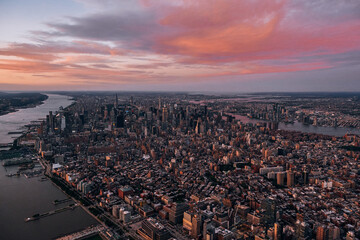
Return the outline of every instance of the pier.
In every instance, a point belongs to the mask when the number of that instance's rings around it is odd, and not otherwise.
[[[20,175],[20,173],[16,172],[18,173],[10,173],[5,175],[8,177],[15,177],[13,176],[19,177]]]
[[[12,131],[7,133],[10,135],[14,135],[14,134],[18,135],[19,134],[23,134],[23,131]]]
[[[65,207],[54,210],[40,214],[35,214],[31,217],[26,218],[25,221],[26,222],[28,222],[38,220],[41,218],[47,217],[52,215],[60,213],[67,210],[72,210],[78,206],[78,204],[71,204]]]
[[[71,201],[71,198],[68,198],[60,200],[57,199],[52,202],[54,205],[59,205],[57,204],[65,203]]]
[[[3,148],[10,148],[14,145],[11,143],[0,143],[0,149]]]
[[[3,148],[7,147],[11,147],[14,145],[11,143],[0,143],[0,147]]]
[[[20,157],[22,158],[17,158],[9,160],[7,160],[3,161],[2,165],[4,166],[8,166],[24,164],[31,163],[33,162],[33,160],[28,158],[29,157]]]
[[[94,236],[106,230],[107,229],[103,226],[99,225],[100,226],[90,227],[85,229],[79,232],[77,232],[58,238],[56,239],[58,240],[77,240],[84,239],[89,237]]]

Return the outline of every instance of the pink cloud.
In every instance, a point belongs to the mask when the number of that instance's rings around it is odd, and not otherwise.
[[[339,23],[326,25],[322,22],[321,26],[315,21],[313,25],[303,26],[300,18],[298,23],[292,19],[291,24],[287,24],[288,15],[291,10],[287,1],[236,1],[210,0],[188,1],[184,0],[182,5],[168,6],[163,12],[157,13],[161,15],[159,23],[170,29],[169,31],[155,39],[154,50],[163,54],[176,55],[179,62],[187,63],[208,64],[231,63],[241,61],[277,60],[285,59],[285,61],[291,57],[300,57],[308,55],[336,54],[360,48],[360,19],[354,19]],[[153,7],[157,5],[157,1],[151,1]]]
[[[359,62],[358,57],[349,53],[360,52],[360,18],[352,9],[359,4],[354,1],[348,1],[337,4],[339,11],[332,10],[324,3],[314,3],[310,0],[190,0],[139,0],[141,10],[135,14],[119,15],[104,12],[82,17],[70,18],[70,23],[48,23],[52,34],[39,35],[47,39],[32,44],[26,43],[14,43],[0,49],[0,68],[16,72],[27,73],[39,77],[44,73],[56,74],[68,77],[75,81],[87,78],[93,81],[118,81],[159,82],[185,81],[185,77],[198,79],[208,77],[307,71],[331,68]],[[72,40],[58,41],[63,36]]]

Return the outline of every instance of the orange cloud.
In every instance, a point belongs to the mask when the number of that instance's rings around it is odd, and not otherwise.
[[[310,63],[289,64],[282,66],[275,66],[259,64],[247,64],[244,66],[238,66],[231,70],[223,71],[216,71],[212,73],[200,74],[196,76],[201,78],[208,77],[232,76],[251,74],[255,74],[276,73],[294,72],[301,71],[307,71],[324,69],[328,69],[334,67],[324,62],[312,62]]]

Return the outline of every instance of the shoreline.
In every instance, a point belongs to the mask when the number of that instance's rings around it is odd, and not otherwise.
[[[90,200],[85,196],[83,196],[75,189],[60,177],[51,173],[48,169],[50,167],[50,163],[47,163],[46,160],[39,156],[39,162],[44,170],[43,175],[51,181],[52,185],[59,189],[61,191],[80,207],[89,215],[98,222],[101,226],[109,232],[113,232],[114,233],[119,234],[119,230],[123,235],[127,231],[120,225],[108,217],[106,212],[100,212],[99,215],[95,215],[90,209],[95,209],[99,211],[98,207]],[[118,227],[117,231],[113,231],[115,230],[105,222],[111,221],[111,225]],[[70,234],[68,232],[62,235],[65,236]],[[73,232],[74,233],[81,232],[81,230]],[[101,217],[105,219],[105,221],[100,219]],[[68,193],[71,192],[72,194]]]
[[[44,102],[50,97],[46,94],[40,94],[42,95],[46,97],[46,98],[38,102],[35,102],[31,103],[21,106],[12,108],[11,110],[1,111],[0,112],[0,116],[2,116],[12,113],[14,113],[22,109],[33,108],[34,108],[43,104],[44,104]]]
[[[7,143],[7,145],[10,145],[10,149],[7,150],[12,150],[19,148],[19,146],[17,146],[17,142],[25,135],[27,134],[31,127],[30,124],[35,121],[39,121],[41,118],[36,119],[38,120],[30,121],[30,123],[24,125],[19,128],[20,129],[24,129],[21,131],[19,130],[19,135],[21,133],[21,135],[15,138],[14,139],[12,142]],[[15,111],[7,113],[7,114],[3,115],[0,114],[0,117],[12,113],[18,112],[18,111],[22,109],[35,108],[35,107],[43,105],[45,102],[45,101],[49,99],[49,95],[47,94],[41,94],[46,96],[46,99],[37,104],[34,104],[27,107],[23,107],[15,110]],[[64,110],[65,110],[74,105],[77,99],[69,95],[61,94],[57,94],[60,95],[69,97],[72,102],[72,103],[64,108]],[[59,109],[55,110],[58,111]],[[1,152],[2,149],[0,149]],[[6,150],[2,150],[4,151],[6,151]]]
[[[27,149],[31,152],[37,156],[40,164],[43,170],[42,176],[43,176],[50,180],[53,186],[58,189],[67,196],[74,202],[79,206],[91,217],[100,225],[97,226],[103,226],[105,229],[110,230],[104,221],[100,220],[98,216],[94,215],[86,206],[83,202],[88,201],[88,206],[97,207],[91,203],[86,197],[80,196],[78,192],[73,189],[69,189],[72,187],[65,182],[62,182],[62,179],[57,176],[54,176],[51,172],[51,167],[50,163],[46,162],[34,149]],[[13,142],[8,144],[12,145],[10,149],[4,150],[4,152],[17,150],[22,149],[26,149],[28,148],[25,146],[19,146],[18,143],[32,128],[31,126],[24,125],[27,129],[22,132],[20,136],[16,137]],[[65,110],[74,105],[76,100],[72,97],[72,103],[63,109]],[[29,108],[38,106],[44,104],[45,100],[40,103],[33,106],[25,107],[23,108]],[[68,193],[65,188],[75,193],[74,196]],[[65,236],[71,234],[69,233],[63,233],[59,236]],[[80,231],[84,229],[82,229],[78,230],[71,232],[72,233],[82,232]],[[50,97],[46,95],[47,96],[46,100]],[[21,109],[17,109],[15,112]],[[68,95],[63,95],[66,96]]]
[[[317,134],[334,137],[344,137],[346,134],[351,135],[355,135],[360,136],[360,128],[345,127],[341,126],[336,127],[332,126],[323,126],[317,125],[317,126],[310,124],[305,124],[301,122],[297,121],[292,122],[292,123],[281,121],[280,121],[276,123],[280,124],[279,125],[277,130],[292,132],[296,132],[307,133]],[[274,121],[269,120],[254,118],[252,118],[246,115],[237,114],[237,113],[226,112],[225,114],[233,117],[237,120],[244,122],[242,123],[246,123],[247,122],[243,120],[240,118],[244,118],[250,121],[253,121],[253,124],[262,123],[267,123],[265,124],[276,122]],[[326,132],[322,132],[312,131],[314,130],[307,131],[299,129],[296,129],[297,125],[304,129],[305,128],[314,128],[321,131],[322,130],[329,130],[342,131],[346,131],[348,132],[343,134],[343,135]],[[296,127],[292,129],[286,129],[287,126],[291,126]]]
[[[53,109],[59,110],[59,104],[67,107],[73,104],[73,98],[69,101],[64,100],[66,99],[70,99],[70,97],[64,94],[63,97],[56,97],[54,102],[54,98],[50,94],[46,96],[46,100],[25,107],[31,109],[29,110],[25,111],[30,113],[29,118],[25,114],[20,114],[24,121],[19,121],[20,124],[15,125],[24,131],[19,135],[15,135],[13,139],[9,139],[5,145],[9,145],[5,148],[1,148],[1,154],[7,158],[11,158],[10,156],[6,156],[7,154],[14,153],[17,151],[21,151],[21,149],[28,149],[37,156],[36,150],[32,149],[32,147],[23,146],[19,143],[26,137],[26,134],[34,130],[37,126],[27,126],[34,118],[39,119],[45,116],[44,114],[49,107]],[[82,223],[78,225],[73,225],[76,227],[67,226],[64,231],[56,230],[57,237],[70,232],[75,232],[94,224],[98,225],[98,221],[91,216],[89,216],[88,212],[81,210],[81,213],[77,212],[74,216],[75,219],[79,219]],[[29,230],[33,236],[52,236],[52,233],[46,228],[44,228],[44,223],[37,223],[36,226],[37,231],[33,231]],[[56,194],[65,194],[57,187],[55,187],[53,181],[52,182],[49,187],[47,184],[44,189],[49,189],[49,193]],[[28,186],[29,183],[27,179],[22,178],[20,183],[16,180],[17,188],[32,188],[32,186]],[[15,236],[21,238],[21,233],[17,233],[10,229],[5,232],[8,236]],[[2,176],[6,181],[2,183],[14,180],[5,176],[6,172],[6,168],[2,166]],[[33,209],[40,212],[45,212],[49,209],[44,208],[40,205]],[[21,217],[21,223],[18,224],[23,224],[23,219],[20,213],[20,218],[17,215],[16,220],[11,221],[14,223],[18,221]],[[47,202],[48,198],[52,201],[50,197],[40,197],[42,202]],[[59,221],[68,221],[61,217],[55,217],[54,219],[59,219]],[[51,104],[43,107],[43,104],[47,104],[47,100],[50,100]],[[36,184],[35,190],[38,191],[39,186],[40,185]],[[33,110],[33,108],[38,106],[42,106],[39,108]],[[63,101],[58,102],[57,99],[64,99]],[[7,132],[3,131],[2,134],[8,134]],[[39,178],[44,176],[42,173]],[[24,201],[19,200],[20,204]],[[9,205],[10,208],[13,209],[13,207]],[[14,117],[9,117],[10,120]],[[44,169],[39,166],[39,169]],[[89,226],[85,224],[90,223]],[[18,112],[18,108],[15,112]],[[13,116],[19,116],[14,114]],[[4,130],[8,130],[5,127]],[[6,215],[2,216],[6,218]],[[37,184],[38,181],[35,179]],[[45,222],[49,220],[45,220]],[[25,121],[30,120],[27,122]]]
[[[279,124],[283,124],[287,126],[288,125],[301,124],[302,126],[318,128],[327,128],[340,129],[354,131],[360,131],[360,127],[343,126],[341,125],[337,126],[325,125],[320,125],[306,124],[301,122],[297,120],[292,121],[294,122],[279,121],[275,121],[264,119],[250,117],[247,115],[245,115],[237,113],[226,112],[225,114],[235,117],[238,116],[246,118],[250,120],[255,121],[261,123],[269,123],[276,122]],[[360,134],[356,134],[356,135],[360,135]],[[351,134],[353,133],[348,133]],[[333,135],[328,135],[331,136]]]

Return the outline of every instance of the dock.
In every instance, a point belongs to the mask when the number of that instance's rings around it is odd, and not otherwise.
[[[10,148],[14,145],[11,143],[0,143],[0,149],[3,148]]]
[[[17,134],[15,135],[22,134],[23,134],[23,131],[11,131],[13,132],[8,132],[9,135],[14,135]]]
[[[24,164],[31,163],[33,162],[33,160],[27,157],[19,157],[21,158],[16,158],[9,160],[4,160],[2,164],[4,166],[8,166]]]
[[[103,226],[99,225],[100,226],[90,227],[85,229],[79,232],[77,232],[58,238],[56,239],[58,240],[77,240],[84,239],[89,237],[94,236],[106,230],[107,229]]]
[[[19,177],[20,175],[20,173],[16,172],[18,173],[10,173],[5,175],[8,177],[15,177],[13,176]]]
[[[71,198],[68,198],[60,200],[57,199],[52,202],[54,205],[59,205],[57,204],[65,203],[71,201]]]

